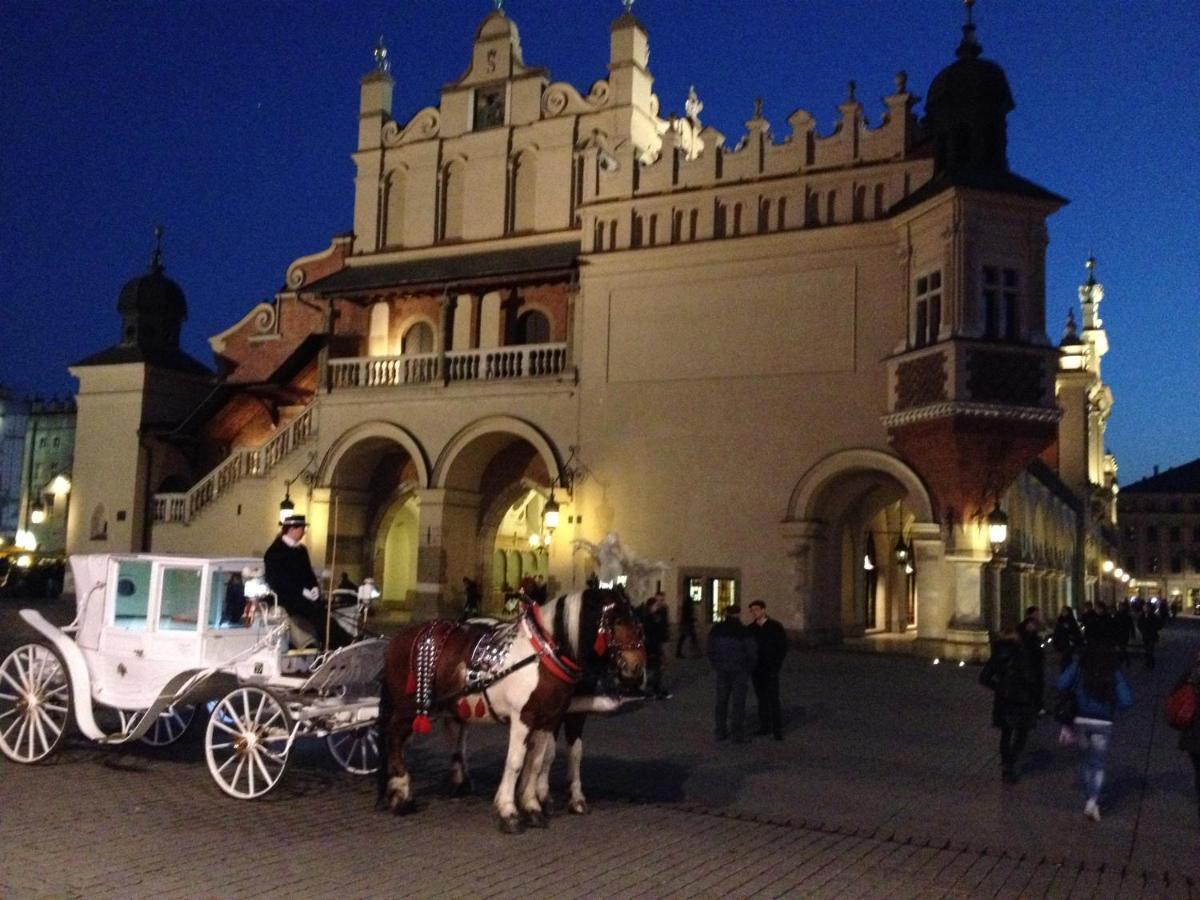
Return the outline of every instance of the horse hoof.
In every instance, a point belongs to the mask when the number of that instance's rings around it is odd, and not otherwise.
[[[524,825],[518,816],[512,816],[510,817],[502,817],[499,821],[499,829],[502,834],[518,834],[522,833],[524,829]]]
[[[468,779],[456,784],[451,784],[449,792],[451,797],[458,798],[472,796],[474,792],[473,783]]]
[[[556,811],[554,803],[551,799],[547,798],[543,800],[538,800],[543,814],[547,818],[552,818]]]
[[[545,815],[541,810],[533,810],[531,811],[524,811],[522,817],[525,825],[529,827],[543,829],[548,828],[549,824]]]
[[[590,814],[590,809],[585,800],[580,799],[571,801],[568,807],[570,813],[580,815],[585,815]]]

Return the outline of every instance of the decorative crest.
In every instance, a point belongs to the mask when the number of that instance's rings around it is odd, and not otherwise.
[[[384,42],[384,36],[381,34],[373,51],[376,72],[388,72],[390,68],[390,63],[387,58],[388,52]]]
[[[687,99],[685,101],[685,113],[687,118],[695,124],[699,124],[699,115],[705,106],[697,94],[694,85],[689,86]]]

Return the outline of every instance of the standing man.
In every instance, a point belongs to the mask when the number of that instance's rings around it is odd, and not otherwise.
[[[764,602],[756,600],[749,606],[752,619],[750,630],[756,640],[757,660],[752,677],[757,702],[759,721],[758,736],[770,734],[778,741],[783,739],[779,678],[784,657],[787,651],[787,639],[782,624],[766,615]]]
[[[1017,783],[1016,765],[1031,729],[1036,725],[1040,701],[1038,694],[1040,687],[1026,637],[1026,628],[1024,622],[1017,624],[1009,634],[999,638],[993,644],[990,658],[981,671],[979,682],[993,692],[992,724],[1000,730],[1000,757],[1002,781],[1007,784]]]
[[[661,699],[665,699],[669,696],[663,686],[663,672],[665,648],[669,641],[669,631],[668,616],[664,594],[660,591],[647,600],[641,612],[646,658],[646,691]]]
[[[681,599],[679,632],[676,648],[676,658],[683,658],[683,648],[685,640],[690,640],[693,655],[699,655],[699,643],[696,631],[695,601],[690,596],[685,594]]]
[[[707,653],[716,674],[715,735],[717,740],[724,740],[732,733],[734,742],[743,743],[747,740],[745,732],[745,702],[751,674],[755,667],[757,652],[755,640],[741,620],[741,608],[735,604],[726,609],[724,619],[709,631]],[[731,720],[729,708],[731,699],[733,707]]]
[[[1028,606],[1025,612],[1025,618],[1022,624],[1021,635],[1034,675],[1035,682],[1034,689],[1038,712],[1044,711],[1044,655],[1041,636],[1042,626],[1042,621],[1040,608],[1036,606]]]
[[[318,631],[315,623],[323,620],[323,611],[317,602],[320,596],[318,581],[310,561],[307,549],[301,542],[305,534],[307,525],[304,515],[292,515],[283,520],[280,533],[264,554],[265,579],[289,617],[289,637],[292,648],[305,649],[319,646]],[[349,643],[349,637],[335,624],[331,624],[331,648]]]

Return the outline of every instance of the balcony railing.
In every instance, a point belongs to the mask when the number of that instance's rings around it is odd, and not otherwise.
[[[306,443],[316,432],[315,406],[309,405],[283,429],[260,447],[236,450],[187,492],[155,494],[153,500],[153,519],[157,522],[189,522],[205,507],[232,488],[237,482],[250,477],[263,477],[295,449]]]
[[[455,351],[444,354],[414,354],[386,357],[364,357],[331,359],[328,364],[329,388],[337,389],[531,379],[563,374],[567,366],[567,344],[557,343]]]

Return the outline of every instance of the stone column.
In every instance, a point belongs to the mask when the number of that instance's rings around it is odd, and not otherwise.
[[[984,599],[986,588],[987,567],[993,556],[987,546],[983,529],[976,525],[955,525],[950,533],[954,550],[946,554],[945,560],[949,567],[948,577],[949,587],[953,594],[953,613],[945,633],[945,655],[953,659],[977,659],[986,654],[988,643],[987,623],[984,618]]]
[[[479,566],[475,557],[480,497],[478,493],[449,489],[416,490],[419,506],[419,537],[417,561],[417,581],[412,606],[413,620],[456,615],[461,611],[454,608],[451,586],[464,576],[476,577]]]
[[[819,643],[841,640],[841,596],[837,588],[837,575],[840,571],[840,561],[832,559],[828,535],[829,529],[826,523],[815,520],[797,520],[783,523],[782,531],[787,553],[792,562],[793,582],[792,607],[779,610],[778,616],[782,624],[791,631],[799,632],[806,642]]]

